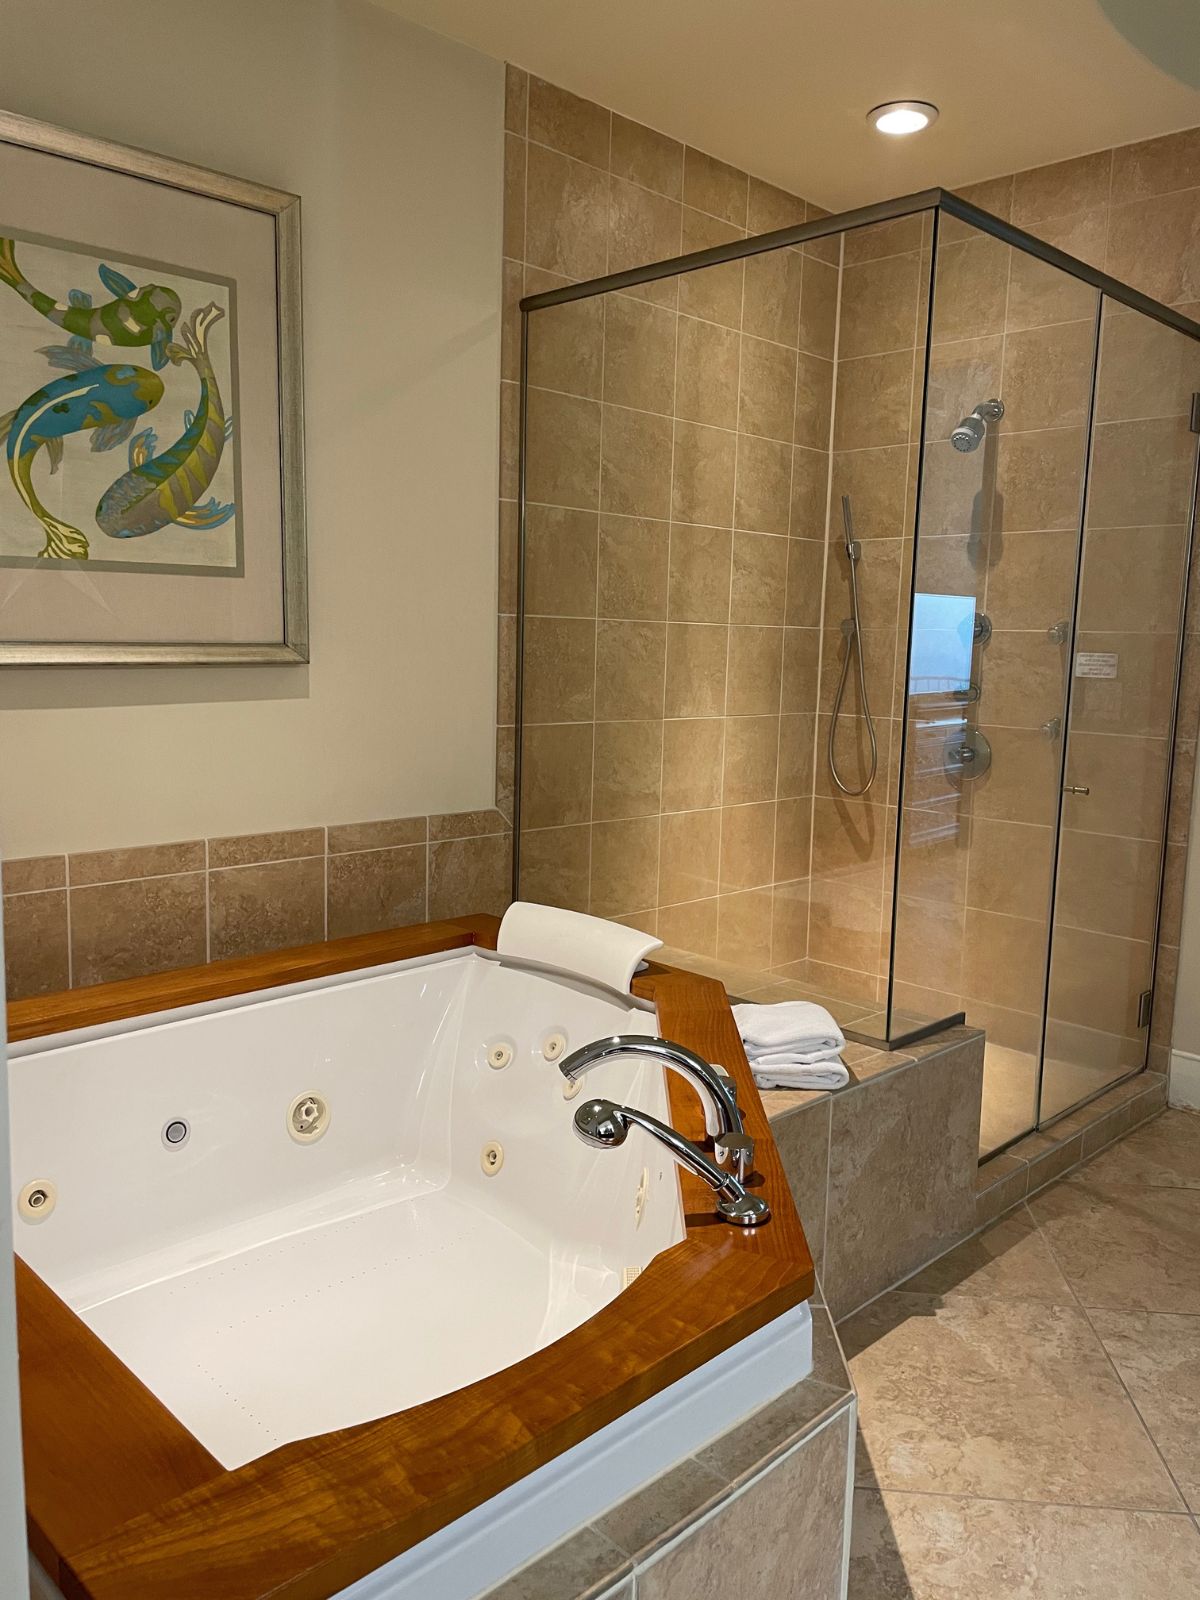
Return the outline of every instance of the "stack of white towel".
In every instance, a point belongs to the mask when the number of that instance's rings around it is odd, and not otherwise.
[[[839,1058],[846,1039],[832,1016],[824,1007],[808,1001],[790,1001],[773,1004],[737,1004],[732,1008],[756,1082],[762,1088],[836,1089],[845,1086],[850,1076]]]

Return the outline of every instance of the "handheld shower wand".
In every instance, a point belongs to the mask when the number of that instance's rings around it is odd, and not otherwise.
[[[850,798],[865,795],[873,785],[878,768],[878,746],[868,698],[862,644],[857,576],[857,567],[861,557],[861,544],[854,536],[850,496],[844,494],[841,499],[844,529],[845,548],[848,561],[852,616],[842,622],[845,649],[829,727],[827,754],[830,773],[838,789]],[[870,748],[870,769],[865,781],[860,788],[852,788],[843,781],[838,771],[835,752],[835,742],[852,656],[856,657],[859,688]]]

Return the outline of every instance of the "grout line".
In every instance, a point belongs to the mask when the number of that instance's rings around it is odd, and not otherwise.
[[[924,1498],[965,1500],[980,1504],[997,1504],[1050,1509],[1064,1509],[1103,1513],[1119,1513],[1134,1516],[1153,1516],[1176,1517],[1194,1520],[1194,1514],[1186,1508],[1171,1510],[1126,1504],[1103,1504],[1065,1500],[1035,1499],[975,1494],[961,1490],[931,1490],[898,1485],[888,1486],[880,1484],[877,1479],[871,1482],[855,1482],[855,1491],[880,1495],[912,1495]]]
[[[829,1271],[829,1224],[832,1158],[832,1126],[833,1118],[832,1095],[830,1095],[827,1110],[827,1132],[825,1174],[825,1211],[823,1225],[821,1251],[821,1284],[823,1296],[825,1293],[824,1283]],[[831,1329],[833,1329],[844,1363],[849,1371],[842,1348],[840,1338],[837,1338],[832,1312],[827,1310]]]
[[[72,892],[80,892],[91,889],[131,883],[155,881],[171,878],[201,875],[207,870],[206,866],[201,865],[170,872],[150,873],[124,878],[107,878],[90,883],[70,885]],[[274,860],[308,859],[304,857],[290,857],[288,858],[272,858],[272,863],[243,863],[239,865],[274,864]],[[53,892],[51,891],[27,891],[31,893]],[[207,841],[205,841],[207,859]]]
[[[600,552],[600,522],[603,510],[605,392],[607,377],[608,312],[613,298],[605,295],[601,307],[599,388],[602,399],[599,414],[596,487],[596,583],[591,622],[593,631],[591,771],[588,794],[588,815],[587,910],[592,912],[594,897],[593,876],[594,872],[595,800],[598,715],[597,699],[598,687]],[[607,272],[610,263],[613,210],[613,188],[611,168],[612,116],[609,112],[609,169],[605,176],[605,267]]]
[[[1076,1307],[1086,1322],[1113,1375],[1129,1403],[1146,1437],[1158,1458],[1179,1499],[1183,1512],[1190,1512],[1188,1501],[1113,1358],[1093,1322],[1090,1308],[1085,1306],[1064,1268],[1050,1235],[1041,1226],[1025,1201],[1023,1207],[1072,1295]],[[1082,1163],[1067,1171],[1078,1170]],[[1132,1133],[1136,1129],[1130,1128],[1127,1132]],[[1127,1310],[1142,1309],[1131,1307]]]
[[[75,964],[73,941],[72,899],[70,880],[70,856],[64,855],[64,878],[65,928],[67,955],[68,988],[74,988]],[[207,882],[205,898],[207,908]]]
[[[329,940],[329,870],[330,854],[328,846],[328,826],[322,828],[323,846],[323,891],[322,895],[323,929],[324,939]],[[428,897],[426,903],[426,917],[428,920]],[[428,847],[426,865],[428,870]]]
[[[772,834],[771,883],[803,881],[789,878],[780,881],[778,869],[780,811],[783,804],[801,797],[782,796],[783,753],[786,727],[784,718],[793,714],[784,710],[788,662],[788,629],[790,613],[790,581],[796,474],[796,420],[800,391],[801,359],[800,340],[805,290],[805,257],[802,251],[797,256],[800,283],[796,309],[794,377],[791,400],[791,443],[789,452],[787,533],[789,541],[785,551],[783,598],[783,622],[785,630],[781,643],[776,760],[775,805]],[[775,948],[775,897],[773,892],[770,912],[771,922],[768,967],[772,970],[778,963],[778,954]],[[807,960],[811,915],[811,892],[805,901],[803,953],[790,959]],[[811,823],[810,819],[805,879],[811,874]],[[835,364],[831,360],[829,377],[831,394],[836,372]],[[817,633],[817,658],[819,671],[820,647],[819,629]],[[822,1239],[822,1260],[825,1245]]]
[[[681,165],[681,190],[678,196],[655,189],[634,179],[611,172],[611,119],[613,114],[610,109],[609,158],[608,170],[598,166],[594,163],[532,137],[527,132],[523,134],[515,133],[514,137],[522,138],[531,147],[545,150],[563,159],[588,168],[593,171],[617,180],[643,192],[668,201],[679,206],[681,210],[690,210],[728,227],[741,227],[742,234],[747,236],[747,226],[730,222],[727,217],[707,211],[685,199],[683,186],[686,151],[693,148],[697,154],[706,156],[713,161],[721,159],[672,138],[671,143],[680,144],[684,154],[684,161]],[[766,179],[755,179],[755,175],[741,169],[732,169],[742,173],[747,179],[747,192],[749,183],[752,179],[766,183]],[[649,124],[637,124],[642,127],[651,127]],[[664,138],[670,139],[671,135],[663,135]],[[651,128],[652,133],[661,131]],[[602,110],[608,109],[601,106]],[[766,232],[771,230],[761,230]]]
[[[812,756],[810,778],[812,793],[809,799],[809,876],[812,881],[815,877],[817,772],[820,757],[821,711],[823,680],[825,675],[826,617],[831,569],[831,520],[833,515],[834,439],[837,422],[838,379],[840,371],[843,297],[845,265],[845,230],[838,237],[837,291],[835,308],[826,481],[826,500],[822,544],[816,680],[813,711]],[[810,892],[805,960],[819,959],[813,956],[813,900]]]
[[[655,895],[656,932],[663,902],[662,881],[663,829],[663,785],[665,777],[666,699],[669,677],[672,553],[674,520],[674,496],[676,433],[676,415],[678,411],[678,355],[683,313],[679,310],[678,282],[675,289],[672,391],[672,422],[668,482],[666,572],[666,594],[664,602],[664,618],[665,622],[661,714],[661,740],[658,799],[658,820]],[[682,252],[682,214],[680,224],[680,248]],[[681,171],[681,193],[683,176]]]
[[[829,1428],[835,1426],[847,1414],[853,1416],[856,1400],[851,1390],[847,1395],[832,1403],[828,1413],[819,1417],[816,1423],[776,1453],[770,1455],[723,1496],[670,1538],[656,1548],[648,1560],[637,1564],[636,1571],[639,1575],[650,1570],[744,1495],[758,1486],[767,1476]],[[854,1433],[850,1428],[850,1455],[853,1456]]]
[[[720,960],[721,940],[723,874],[725,850],[725,788],[729,711],[729,683],[733,633],[732,611],[733,607],[734,535],[731,527],[730,538],[729,578],[726,614],[726,646],[722,722],[720,786],[720,825],[718,830],[716,931],[714,949]],[[738,345],[734,439],[734,467],[730,524],[737,523],[738,489],[740,465],[741,370],[745,315],[745,260],[741,264],[738,324]],[[767,929],[768,953],[770,949],[771,930],[769,922]],[[775,758],[778,763],[778,735]],[[778,770],[776,766],[776,788],[778,779]]]

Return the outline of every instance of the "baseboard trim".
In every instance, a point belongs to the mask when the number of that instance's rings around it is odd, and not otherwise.
[[[1174,1049],[1171,1054],[1168,1089],[1168,1103],[1172,1106],[1200,1110],[1200,1055]]]

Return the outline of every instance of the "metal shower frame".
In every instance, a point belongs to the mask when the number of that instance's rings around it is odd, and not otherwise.
[[[520,300],[521,326],[518,499],[518,567],[512,896],[519,893],[524,709],[526,501],[529,341],[530,316],[538,311],[806,243],[915,214],[931,213],[930,284],[937,258],[940,219],[943,213],[1058,269],[1099,291],[1083,496],[1089,483],[1100,326],[1106,297],[1200,342],[1200,324],[1115,278],[943,188],[931,188],[801,224],[527,296]],[[902,717],[889,972],[882,1036],[857,1035],[889,1049],[913,1043],[966,1020],[962,1011],[898,1034],[892,1031],[897,908],[902,855],[900,840],[907,764],[908,692],[913,631],[910,623],[906,644],[905,709]],[[1196,527],[1200,465],[1193,479],[1189,529],[1175,667],[1153,955],[1152,987],[1157,968],[1166,854],[1166,812],[1173,780],[1183,640],[1187,625],[1186,609]],[[1070,681],[1068,674],[1055,854],[1062,827],[1062,785],[1069,739]],[[935,297],[931,291],[926,310],[926,370],[922,387],[922,435],[923,439],[930,339]],[[1072,649],[1083,560],[1081,531],[1071,638]],[[1038,1096],[1040,1110],[1047,1005],[1043,1004]],[[1055,911],[1053,882],[1046,936],[1052,941]],[[923,455],[920,451],[915,504],[921,506]],[[915,591],[917,566],[915,548],[910,583]],[[1047,964],[1047,1002],[1050,977],[1050,960]]]

